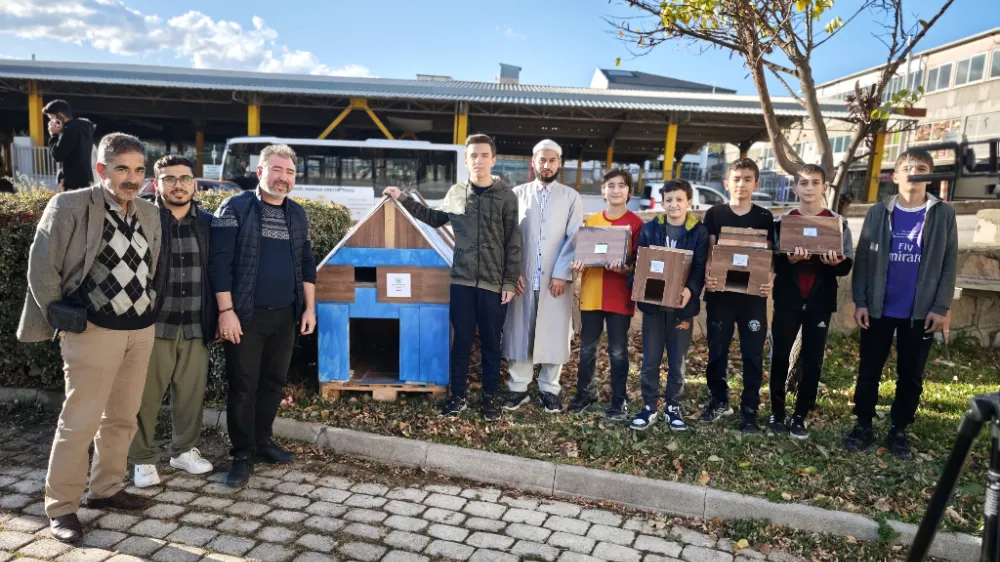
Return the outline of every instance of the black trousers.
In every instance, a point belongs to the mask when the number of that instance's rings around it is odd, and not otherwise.
[[[242,325],[243,334],[239,344],[226,343],[227,377],[228,381],[227,422],[233,457],[254,456],[258,446],[271,438],[273,422],[284,395],[284,388],[294,345],[296,318],[292,307],[281,309],[256,309],[250,321]]]
[[[804,417],[815,408],[831,314],[830,312],[813,312],[780,305],[776,302],[772,325],[772,354],[770,380],[771,411],[778,419],[783,420],[786,414],[786,396],[785,389],[790,360],[790,353],[800,327],[803,335],[800,355],[802,363],[802,378],[798,386],[796,403],[794,413]]]
[[[451,368],[451,377],[450,381],[451,395],[465,398],[467,392],[470,357],[477,326],[479,331],[482,362],[482,374],[483,394],[497,396],[499,390],[501,354],[501,335],[506,315],[507,305],[501,304],[501,294],[481,288],[452,284],[450,291],[450,317],[454,335],[450,356]]]
[[[628,333],[632,317],[628,315],[602,311],[581,311],[581,327],[580,358],[578,370],[577,393],[596,394],[593,388],[593,378],[595,370],[597,349],[606,324],[610,367],[611,401],[612,406],[619,405],[627,399],[627,380],[629,368],[628,341]]]
[[[643,314],[642,334],[643,344],[643,355],[641,371],[641,391],[644,404],[654,409],[658,407],[661,370],[664,348],[667,354],[668,371],[664,397],[667,406],[679,406],[685,380],[686,366],[686,359],[692,340],[693,330],[692,326],[693,318],[682,319],[677,316],[678,309],[667,310]]]
[[[743,367],[743,390],[741,398],[741,407],[756,413],[760,400],[760,389],[762,380],[763,350],[767,332],[767,298],[735,293],[715,293],[706,301],[709,356],[706,372],[707,382],[712,397],[718,401],[728,402],[728,377],[729,349],[734,333],[734,326],[738,329]]]
[[[870,425],[876,413],[879,386],[883,369],[890,352],[894,334],[896,338],[897,358],[897,385],[890,415],[893,425],[903,429],[913,422],[923,388],[923,375],[934,335],[925,333],[923,320],[883,318],[870,318],[870,328],[861,330],[859,372],[854,397],[854,412],[860,423]]]

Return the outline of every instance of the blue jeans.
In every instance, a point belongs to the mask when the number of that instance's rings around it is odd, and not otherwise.
[[[581,331],[580,358],[578,370],[577,394],[586,393],[595,395],[592,385],[596,362],[596,354],[606,322],[610,364],[611,402],[613,406],[621,404],[627,397],[626,387],[629,367],[628,344],[628,332],[632,316],[604,311],[581,311]]]
[[[686,358],[692,339],[693,329],[692,325],[693,319],[681,319],[677,317],[678,309],[668,309],[652,313],[644,313],[642,326],[643,342],[643,356],[641,374],[641,388],[644,404],[656,409],[658,403],[660,380],[660,371],[665,348],[667,354],[668,370],[666,389],[664,398],[667,405],[679,405],[684,383],[686,364]]]

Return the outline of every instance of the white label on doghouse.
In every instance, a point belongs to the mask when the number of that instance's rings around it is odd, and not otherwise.
[[[650,262],[650,271],[654,273],[663,273],[664,269],[664,261],[654,261],[656,260]]]
[[[608,244],[597,244],[596,243],[594,252],[597,254],[607,254],[608,250]]]
[[[411,297],[411,275],[408,273],[389,273],[387,276],[387,297],[392,298],[407,298]]]
[[[808,237],[817,237],[818,235],[818,231],[816,227],[807,227],[803,229],[803,236]]]
[[[749,259],[749,255],[739,254],[733,254],[733,266],[737,266],[746,267],[748,266]]]

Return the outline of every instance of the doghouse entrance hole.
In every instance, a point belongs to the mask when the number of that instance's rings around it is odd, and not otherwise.
[[[739,271],[729,270],[727,272],[725,286],[727,291],[741,292],[745,293],[749,291],[750,271]]]
[[[350,365],[352,381],[379,382],[399,382],[399,374],[400,324],[398,319],[379,319],[351,318],[349,327],[350,341]]]
[[[643,300],[662,302],[664,295],[666,284],[664,280],[651,278],[646,280],[646,282]]]
[[[372,287],[376,286],[377,280],[377,271],[375,267],[354,267],[354,280],[356,286],[370,286]]]

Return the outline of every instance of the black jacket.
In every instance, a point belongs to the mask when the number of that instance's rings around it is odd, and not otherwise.
[[[843,253],[846,259],[837,266],[824,266],[817,255],[808,259],[818,265],[816,278],[808,298],[804,299],[801,294],[801,290],[798,279],[798,270],[805,262],[791,264],[786,254],[778,252],[775,259],[775,277],[773,293],[775,311],[790,309],[833,314],[837,309],[838,282],[836,278],[848,275],[853,267],[854,248],[851,233],[848,226],[847,219],[835,213],[833,215],[841,218],[843,226]],[[781,215],[775,221],[775,238],[780,241]]]
[[[231,292],[234,310],[241,322],[247,322],[253,317],[259,260],[260,241],[262,236],[261,219],[263,207],[258,190],[246,191],[228,198],[219,207],[212,221],[211,234],[211,261],[209,267],[212,290],[216,292]],[[309,237],[307,216],[303,206],[286,197],[284,205],[295,267],[295,304],[296,318],[300,317],[305,308],[304,282],[316,283],[316,266]]]
[[[687,305],[676,313],[679,319],[688,319],[698,315],[700,311],[701,294],[704,288],[708,253],[709,234],[705,225],[689,212],[685,224],[686,231],[677,242],[676,249],[691,250],[694,255],[687,281],[685,285],[691,292],[691,297]],[[666,246],[665,215],[661,215],[646,223],[640,231],[638,247]],[[637,301],[636,306],[645,314],[655,313],[665,309],[664,307]],[[628,279],[628,288],[633,288],[634,272]]]
[[[75,118],[65,122],[62,133],[50,137],[48,144],[53,159],[60,163],[59,179],[62,179],[65,190],[72,190],[90,186],[94,181],[92,169],[92,156],[94,131],[96,126],[89,120],[81,118]]]
[[[199,251],[202,274],[202,290],[201,323],[204,343],[207,345],[214,340],[218,319],[216,294],[211,288],[209,276],[209,266],[211,254],[211,223],[214,216],[200,208],[200,204],[194,200],[197,218],[194,229]],[[163,206],[156,195],[144,195],[141,197],[154,203],[160,208],[161,240],[157,271],[154,278],[153,286],[157,296],[156,309],[158,313],[166,294],[171,261],[170,256],[171,247],[172,219],[171,212]]]

